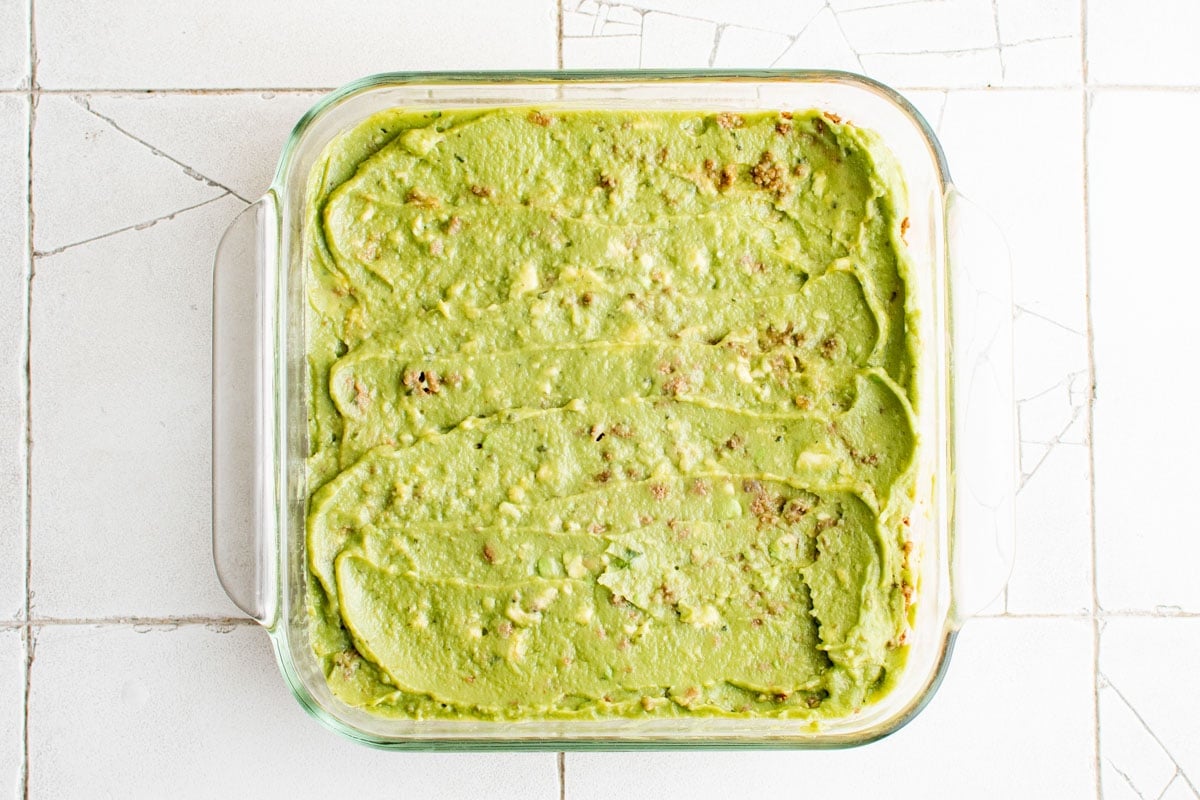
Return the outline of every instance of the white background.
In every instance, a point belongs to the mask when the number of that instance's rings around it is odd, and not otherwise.
[[[1200,533],[1191,510],[1200,477],[1195,341],[1200,341],[1200,199],[1196,138],[1200,125],[1200,4],[1191,0],[637,0],[610,4],[584,0],[360,0],[350,3],[225,0],[0,0],[0,796],[28,797],[421,797],[606,798],[847,797],[1196,798],[1200,777]],[[209,557],[210,268],[217,237],[236,213],[265,189],[289,128],[326,90],[370,72],[407,69],[709,66],[844,67],[901,87],[937,128],[959,186],[998,219],[1012,244],[1021,454],[1017,563],[1007,594],[964,630],[945,686],[915,723],[884,742],[852,752],[448,755],[378,753],[341,741],[306,717],[285,690],[262,631],[240,619],[217,585]]]

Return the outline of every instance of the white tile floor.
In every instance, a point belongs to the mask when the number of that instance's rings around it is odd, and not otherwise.
[[[1199,479],[1200,435],[1190,421],[1200,262],[1194,242],[1200,172],[1188,138],[1200,127],[1200,4],[1187,0],[515,0],[497,3],[362,0],[339,14],[316,2],[0,0],[0,509],[0,797],[337,796],[358,791],[429,797],[800,796],[1200,798],[1200,707],[1192,676],[1200,657],[1200,533],[1186,503]],[[378,753],[340,742],[307,719],[287,694],[260,630],[235,620],[208,560],[209,273],[212,250],[224,225],[266,186],[287,130],[324,90],[376,70],[654,66],[845,67],[901,87],[938,129],[959,185],[1000,221],[1013,249],[1022,485],[1017,501],[1018,559],[1007,594],[964,630],[947,683],[916,723],[870,748],[840,753],[642,754],[423,755]]]

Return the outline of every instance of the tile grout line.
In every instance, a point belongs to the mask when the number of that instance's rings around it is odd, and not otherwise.
[[[560,751],[557,755],[557,771],[559,786],[559,800],[566,800],[566,752]]]
[[[1083,246],[1085,277],[1086,340],[1089,375],[1087,434],[1088,449],[1090,533],[1091,537],[1091,559],[1093,675],[1092,679],[1093,701],[1093,763],[1096,798],[1103,798],[1100,699],[1099,691],[1100,671],[1100,636],[1102,620],[1098,589],[1098,547],[1096,514],[1094,418],[1096,387],[1095,348],[1092,306],[1092,272],[1090,238],[1089,135],[1091,100],[1088,54],[1088,0],[1080,0],[1080,76],[1082,84],[1082,137],[1081,146],[1082,166]]]
[[[11,622],[0,624],[0,629],[11,628],[26,628],[31,629],[62,626],[122,627],[177,627],[197,625],[224,627],[244,626],[248,627],[259,624],[254,620],[243,616],[209,616],[198,615],[175,617],[141,617],[137,616],[117,617],[55,617],[35,619],[25,622]]]
[[[27,262],[25,309],[25,530],[25,598],[22,634],[25,650],[24,654],[22,718],[21,725],[22,747],[22,760],[20,772],[20,796],[28,800],[30,793],[30,705],[33,664],[36,644],[34,630],[28,624],[32,614],[31,567],[32,533],[32,453],[33,445],[32,422],[32,298],[34,271],[34,251],[33,160],[35,119],[38,100],[37,58],[35,18],[35,0],[28,1],[29,72],[27,131]]]
[[[561,71],[564,67],[564,6],[565,0],[557,0],[556,43],[557,68]]]

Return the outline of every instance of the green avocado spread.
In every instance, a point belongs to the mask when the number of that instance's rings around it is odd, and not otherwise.
[[[427,112],[396,109],[380,113],[335,138],[311,173],[305,215],[308,398],[307,598],[312,644],[334,695],[349,705],[388,717],[498,719],[712,715],[823,720],[854,714],[889,690],[903,666],[912,588],[907,527],[914,495],[916,325],[905,255],[904,183],[877,136],[821,112],[722,113],[506,109]]]

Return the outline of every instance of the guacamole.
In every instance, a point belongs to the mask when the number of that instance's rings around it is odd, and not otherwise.
[[[500,719],[709,715],[832,718],[853,714],[888,690],[903,667],[911,585],[907,528],[914,490],[916,327],[904,251],[903,183],[876,136],[822,112],[715,113],[506,108],[433,112],[390,109],[335,138],[311,173],[305,223],[308,420],[307,593],[312,642],[333,693],[346,703],[386,717]]]

